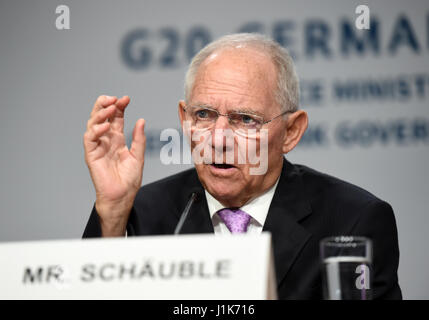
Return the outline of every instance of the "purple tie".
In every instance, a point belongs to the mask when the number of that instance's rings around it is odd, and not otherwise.
[[[251,217],[251,216],[241,210],[237,208],[226,208],[218,211],[217,213],[222,220],[230,231],[232,233],[245,233],[247,230]]]

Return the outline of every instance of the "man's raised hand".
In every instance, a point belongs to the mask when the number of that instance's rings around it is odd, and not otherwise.
[[[85,158],[96,192],[96,209],[99,216],[103,236],[124,236],[129,215],[136,194],[141,185],[144,162],[144,154],[146,141],[144,133],[144,119],[139,119],[134,127],[132,144],[129,150],[127,146],[124,131],[124,111],[130,101],[128,95],[120,98],[102,95],[97,98],[87,124],[87,129],[84,135]]]

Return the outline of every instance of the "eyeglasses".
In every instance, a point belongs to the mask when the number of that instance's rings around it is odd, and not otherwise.
[[[205,106],[190,106],[182,108],[192,122],[192,126],[201,130],[211,129],[215,124],[219,116],[227,117],[230,125],[233,130],[243,135],[248,135],[249,132],[257,133],[262,127],[264,125],[287,113],[291,113],[291,111],[286,111],[268,120],[264,120],[262,116],[244,112],[234,111],[227,114],[222,114],[212,108]]]

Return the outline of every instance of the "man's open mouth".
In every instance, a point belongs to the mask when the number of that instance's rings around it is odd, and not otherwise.
[[[235,168],[235,166],[228,164],[210,164],[216,168],[221,169],[226,169]]]

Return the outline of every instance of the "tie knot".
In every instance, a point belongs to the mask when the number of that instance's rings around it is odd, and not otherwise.
[[[232,233],[246,233],[247,229],[250,222],[251,216],[245,212],[237,208],[226,208],[218,211],[217,214],[222,220],[230,231]]]

